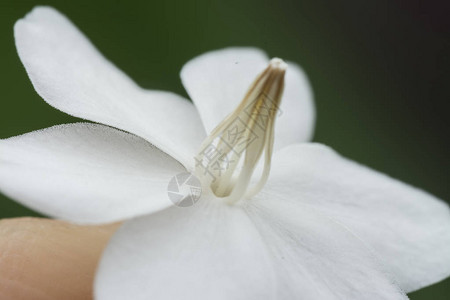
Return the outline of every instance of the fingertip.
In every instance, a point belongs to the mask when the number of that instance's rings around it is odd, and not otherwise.
[[[92,299],[92,286],[96,267],[102,251],[118,224],[99,226],[81,226],[55,220],[36,218],[18,218],[0,220],[0,294],[7,299]]]

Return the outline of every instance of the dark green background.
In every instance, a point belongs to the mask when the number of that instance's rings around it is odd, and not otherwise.
[[[448,184],[448,113],[447,103],[450,99],[450,58],[449,9],[439,2],[387,0],[367,1],[348,0],[344,1],[268,1],[264,0],[222,1],[84,1],[2,1],[0,5],[0,102],[0,139],[53,125],[77,120],[50,107],[35,93],[17,56],[13,38],[13,23],[38,4],[52,5],[67,15],[85,32],[104,54],[144,87],[170,90],[186,95],[178,76],[181,66],[192,57],[209,50],[230,46],[256,46],[266,50],[269,54],[298,62],[305,68],[313,87],[318,114],[315,141],[330,145],[346,156],[427,190],[443,199],[450,199]],[[411,299],[450,299],[450,279],[410,295]],[[11,217],[37,214],[0,195],[0,217]]]

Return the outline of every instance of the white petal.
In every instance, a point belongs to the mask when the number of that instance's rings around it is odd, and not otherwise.
[[[102,125],[78,123],[53,127],[0,141],[0,191],[23,204],[44,214],[80,223],[99,223],[110,222],[151,212],[168,207],[171,203],[167,196],[167,185],[172,176],[184,171],[183,167],[175,160],[139,137]]]
[[[143,299],[174,300],[178,299],[191,300],[211,299],[218,300],[246,300],[275,299],[274,290],[275,280],[271,271],[270,262],[261,239],[244,211],[214,202],[205,205],[201,199],[195,206],[187,208],[173,207],[161,212],[126,222],[113,237],[103,255],[95,281],[95,295],[97,300],[131,299]]]
[[[278,292],[276,299],[345,299],[349,300],[370,299],[408,299],[405,295],[393,282],[390,275],[386,273],[374,255],[361,241],[345,228],[329,219],[308,206],[299,204],[296,198],[285,198],[280,195],[268,195],[260,194],[251,200],[246,209],[254,224],[263,238],[272,257],[277,276]]]
[[[295,199],[300,203],[308,204],[337,221],[343,224],[373,248],[386,266],[388,267],[403,290],[410,292],[444,279],[450,275],[450,211],[448,205],[427,193],[341,157],[326,146],[310,144],[311,145],[294,145],[282,150],[274,156],[272,173],[264,192],[276,195],[282,195]]]
[[[286,72],[285,85],[280,112],[276,121],[275,134],[275,149],[279,149],[285,146],[296,143],[310,141],[313,135],[315,120],[315,110],[312,90],[310,84],[306,75],[299,65],[292,62],[288,61],[288,68]]]
[[[103,255],[95,282],[95,299],[157,299],[161,300],[190,299],[263,300],[314,299],[405,299],[404,295],[389,281],[365,246],[351,234],[337,225],[308,209],[287,211],[285,205],[272,211],[272,205],[278,203],[280,199],[271,202],[261,201],[244,209],[220,204],[213,199],[204,199],[193,207],[181,209],[173,208],[128,222],[115,234]]]
[[[141,136],[188,167],[192,164],[193,157],[205,135],[198,113],[192,103],[175,94],[161,91],[145,91],[138,86],[125,74],[102,56],[84,35],[64,16],[51,7],[37,7],[23,19],[19,20],[15,26],[15,36],[18,53],[36,90],[45,101],[60,110],[74,116],[113,126]]]
[[[238,106],[254,79],[268,64],[268,59],[265,53],[260,50],[252,48],[229,48],[221,50],[209,52],[193,59],[184,66],[181,72],[181,79],[187,91],[198,109],[204,125],[208,133],[221,121]],[[275,143],[275,150],[293,143],[308,141],[312,136],[315,118],[315,113],[310,85],[303,71],[294,63],[289,62],[285,83],[285,90],[280,109],[281,112],[276,122]]]

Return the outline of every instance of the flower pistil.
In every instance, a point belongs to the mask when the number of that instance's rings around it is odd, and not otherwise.
[[[265,184],[269,176],[274,139],[274,132],[275,120],[278,114],[284,87],[284,78],[287,65],[284,61],[278,58],[273,58],[265,70],[255,79],[238,107],[221,122],[202,143],[200,150],[196,157],[196,174],[205,186],[209,188],[217,198],[222,198],[231,205],[244,197],[251,197],[260,191]],[[264,151],[264,167],[256,184],[250,186],[252,175]]]

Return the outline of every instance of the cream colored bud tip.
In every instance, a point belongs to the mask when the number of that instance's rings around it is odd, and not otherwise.
[[[286,70],[288,65],[280,58],[279,58],[276,57],[271,59],[269,64],[271,67],[279,69],[284,71],[285,70]]]

